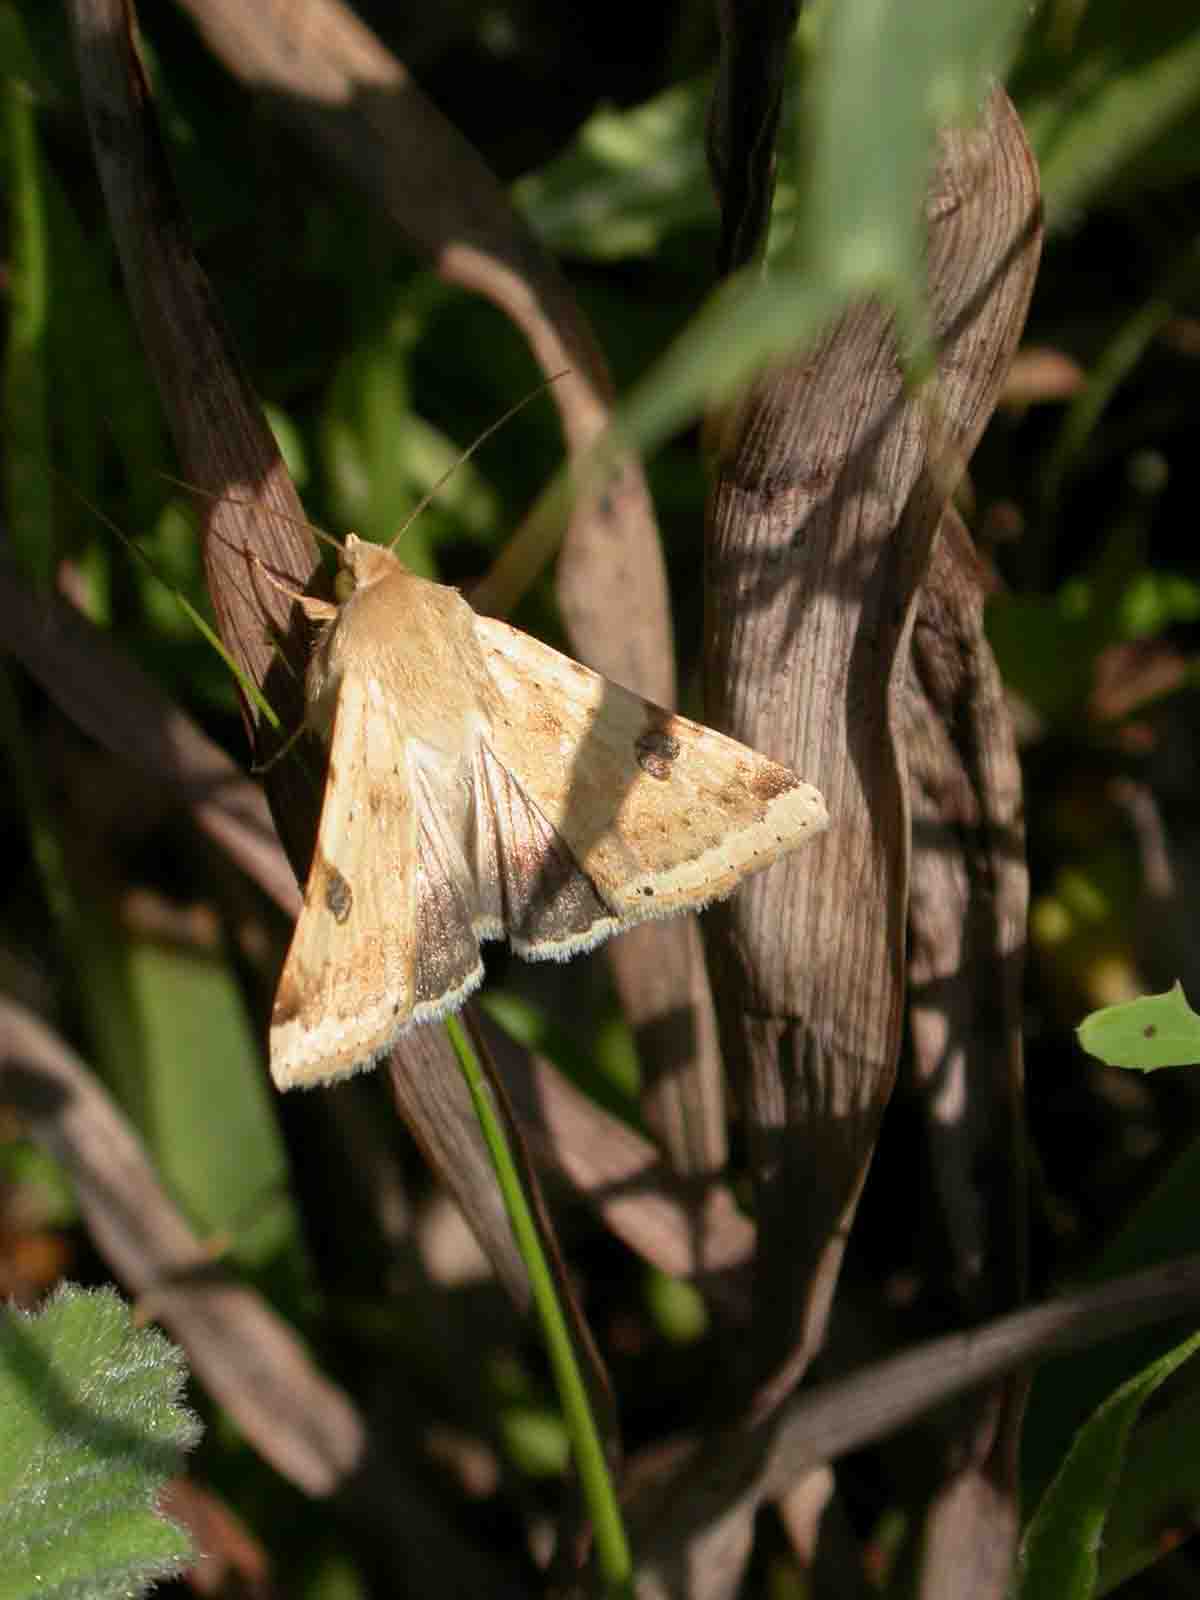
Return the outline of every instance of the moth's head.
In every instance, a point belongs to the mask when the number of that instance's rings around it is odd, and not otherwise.
[[[371,586],[396,573],[400,566],[397,558],[386,548],[361,539],[357,535],[349,533],[339,551],[339,565],[335,583],[335,595],[339,604],[343,604],[358,591]]]

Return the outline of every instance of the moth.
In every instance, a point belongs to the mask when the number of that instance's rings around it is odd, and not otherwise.
[[[565,960],[641,920],[700,908],[817,834],[828,820],[819,792],[787,769],[723,735],[644,700],[513,627],[475,612],[457,590],[416,577],[389,549],[349,536],[341,550],[336,591],[340,604],[303,599],[307,615],[323,623],[306,678],[307,726],[329,743],[329,760],[316,844],[300,915],[278,985],[270,1029],[271,1071],[279,1088],[333,1081],[375,1063],[406,1028],[456,1011],[482,980],[481,941],[504,938],[526,959]]]

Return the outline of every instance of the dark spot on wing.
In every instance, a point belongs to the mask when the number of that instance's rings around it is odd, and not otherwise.
[[[1143,1030],[1143,1037],[1149,1039],[1154,1038],[1157,1033],[1157,1027],[1153,1024],[1147,1024]]]
[[[337,868],[328,862],[324,864],[325,878],[325,904],[337,923],[342,926],[349,917],[353,902],[353,895],[349,884]]]
[[[755,765],[749,775],[748,786],[754,797],[762,802],[769,802],[799,786],[799,780],[788,770],[773,763],[763,762]]]
[[[681,745],[678,739],[660,728],[649,727],[635,740],[635,751],[639,766],[649,776],[659,781],[666,781],[671,777],[674,763],[680,754]]]

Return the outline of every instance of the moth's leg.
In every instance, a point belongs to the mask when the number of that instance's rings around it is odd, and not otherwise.
[[[254,564],[259,568],[264,578],[280,592],[299,604],[306,617],[312,622],[326,622],[336,619],[340,607],[333,603],[313,596],[306,595],[272,573],[258,553],[251,551],[249,555]]]

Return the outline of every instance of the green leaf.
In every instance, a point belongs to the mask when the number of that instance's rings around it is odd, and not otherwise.
[[[21,18],[11,3],[5,3],[0,6],[0,75],[6,80],[18,78],[37,87],[40,92],[45,92],[47,85],[27,35]]]
[[[1147,567],[1148,529],[1158,496],[1131,493],[1104,535],[1098,556],[1051,595],[999,594],[988,603],[987,631],[1006,683],[1038,710],[1042,718],[1074,736],[1093,717],[1088,708],[1100,656],[1115,643],[1156,636],[1174,622],[1191,620],[1200,604],[1200,593],[1193,582],[1169,572],[1155,572]],[[1051,504],[1058,484],[1046,484]]]
[[[854,0],[828,8],[815,62],[811,122],[801,136],[811,144],[811,178],[804,250],[820,276],[840,283],[848,295],[882,289],[897,304],[910,327],[918,321],[920,288],[924,281],[924,232],[922,207],[937,128],[975,117],[988,75],[1004,69],[1024,8],[1016,3],[962,5],[961,0],[927,0],[918,7],[896,6],[886,0]]]
[[[9,260],[8,283],[9,318],[3,377],[4,451],[4,508],[11,539],[26,570],[44,587],[49,586],[53,556],[47,359],[48,291],[45,206],[32,93],[23,81],[11,78],[0,85],[7,152]]]
[[[117,923],[99,897],[80,896],[84,925],[80,948],[87,952],[77,967],[93,1057],[104,1079],[139,1130],[166,1185],[200,1233],[228,1239],[233,1258],[247,1271],[282,1270],[291,1278],[304,1272],[284,1153],[263,1074],[261,1052],[224,950],[184,947],[132,934]]]
[[[1131,583],[1122,601],[1121,631],[1127,639],[1155,638],[1175,624],[1200,621],[1200,585],[1182,574],[1167,572],[1142,571]]]
[[[1087,205],[1147,183],[1180,183],[1195,175],[1200,163],[1200,39],[1193,0],[1163,0],[1148,10],[1128,5],[1127,0],[1092,0],[1084,7],[1068,53],[1055,35],[1054,8],[1046,8],[1045,27],[1031,39],[1013,81],[1013,93],[1040,164],[1044,205],[1051,226],[1069,224]]]
[[[128,1307],[113,1290],[84,1291],[69,1286],[58,1291],[36,1316],[9,1309],[0,1312],[0,1600],[113,1599],[143,1593],[151,1582],[178,1572],[191,1554],[186,1533],[156,1512],[155,1501],[167,1477],[179,1471],[183,1453],[197,1443],[201,1426],[179,1401],[187,1373],[181,1352],[156,1330],[133,1328]]]
[[[297,1574],[293,1581],[302,1585],[298,1590],[299,1600],[368,1600],[368,1587],[351,1558],[339,1552],[312,1554],[305,1559],[303,1575]]]
[[[114,269],[111,246],[87,236],[58,175],[48,168],[44,181],[49,251],[49,368],[56,422],[55,443],[62,449],[61,466],[70,485],[86,497],[101,500],[111,495],[111,478],[105,474],[115,451],[130,486],[130,526],[142,528],[161,495],[161,484],[147,464],[162,462],[167,444],[161,412]]]
[[[27,1225],[39,1228],[64,1228],[78,1224],[80,1215],[73,1188],[64,1168],[50,1152],[29,1140],[0,1140],[0,1188],[5,1194],[5,1205],[11,1215],[23,1219]]]
[[[1145,1071],[1200,1063],[1200,1017],[1190,1007],[1179,982],[1163,994],[1145,996],[1089,1014],[1076,1030],[1081,1046],[1106,1064]]]
[[[446,435],[413,413],[408,372],[411,335],[401,316],[387,338],[351,350],[343,360],[332,384],[322,421],[321,436],[323,458],[339,533],[351,530],[375,542],[388,543],[403,530],[398,550],[407,565],[428,577],[434,570],[433,551],[441,538],[452,535],[482,539],[495,529],[498,503],[473,463],[462,459],[462,452]],[[410,526],[409,519],[420,501],[449,472],[433,500]]]
[[[1140,1330],[1106,1342],[1089,1351],[1048,1362],[1037,1374],[1029,1402],[1022,1446],[1022,1483],[1030,1504],[1053,1477],[1080,1423],[1129,1375],[1163,1356],[1173,1343],[1170,1330],[1160,1327]],[[1187,1254],[1195,1245],[1195,1198],[1200,1189],[1200,1141],[1194,1140],[1171,1165],[1081,1279],[1081,1283],[1097,1283]],[[1143,1507],[1153,1492],[1163,1495],[1200,1461],[1192,1444],[1193,1465],[1182,1468],[1163,1454],[1156,1490],[1141,1484],[1143,1434],[1149,1432],[1149,1423],[1134,1442],[1130,1471],[1134,1474],[1128,1493],[1140,1495]],[[1134,1545],[1143,1545],[1123,1482],[1111,1516],[1122,1528],[1122,1560],[1130,1560]],[[1190,1503],[1186,1491],[1181,1491],[1173,1506],[1159,1499],[1158,1530],[1180,1505]],[[1157,1446],[1147,1437],[1146,1454],[1152,1455]],[[1186,1436],[1190,1444],[1197,1435],[1190,1426]],[[1109,1540],[1106,1532],[1105,1563],[1107,1567]],[[1174,1409],[1182,1410],[1187,1398]]]
[[[1189,1536],[1193,1525],[1189,1509],[1200,1502],[1200,1454],[1195,1445],[1200,1433],[1200,1396],[1181,1385],[1140,1425],[1132,1440],[1107,1522],[1101,1551],[1098,1593],[1106,1594],[1136,1573],[1162,1559],[1174,1541]]]
[[[1096,1589],[1099,1550],[1125,1458],[1130,1433],[1146,1400],[1200,1345],[1198,1333],[1144,1369],[1115,1392],[1080,1430],[1061,1468],[1044,1495],[1023,1539],[1018,1566],[1017,1600],[1090,1600]]]
[[[513,199],[552,251],[601,261],[653,255],[670,233],[707,224],[715,233],[716,211],[704,153],[704,133],[712,85],[706,76],[672,88],[629,111],[605,107],[588,118],[567,150],[547,167],[516,184]]]
[[[960,0],[926,0],[920,7],[896,6],[884,0],[843,0],[825,8],[817,34],[803,116],[797,118],[798,170],[803,173],[794,246],[778,252],[773,271],[764,281],[757,271],[740,274],[719,290],[631,398],[622,421],[645,451],[694,417],[701,407],[749,379],[766,361],[804,345],[849,301],[874,294],[897,312],[903,346],[920,354],[925,341],[922,295],[925,281],[923,207],[937,128],[974,118],[991,75],[1003,72],[1026,8],[1020,0],[996,0],[964,6]]]
[[[636,1128],[641,1125],[638,1097],[639,1071],[636,1050],[627,1021],[617,1013],[581,1015],[578,1026],[568,1030],[553,1023],[542,1009],[503,986],[489,986],[479,1002],[510,1036],[528,1049],[547,1056],[564,1075],[596,1103]]]
[[[234,1256],[243,1267],[254,1269],[298,1242],[297,1224],[290,1197],[286,1160],[261,1065],[261,1050],[251,1030],[239,990],[224,958],[143,939],[131,941],[127,953],[128,994],[137,1030],[146,1136],[162,1175],[201,1231],[230,1237]]]
[[[1002,594],[987,606],[986,621],[988,637],[1006,684],[1050,722],[1058,724],[1077,718],[1093,682],[1095,658],[1099,648],[1093,616],[1065,615],[1062,596]]]
[[[645,1291],[648,1308],[660,1333],[673,1344],[686,1345],[695,1343],[709,1331],[710,1319],[703,1297],[693,1284],[651,1268],[645,1274]]]
[[[530,1477],[560,1477],[568,1470],[570,1462],[570,1442],[560,1414],[551,1407],[524,1403],[502,1407],[499,1412],[500,1431],[508,1452],[520,1472]]]

